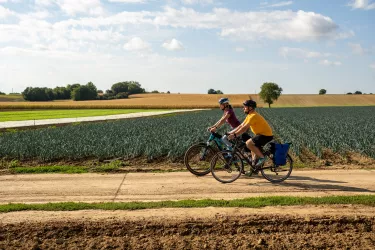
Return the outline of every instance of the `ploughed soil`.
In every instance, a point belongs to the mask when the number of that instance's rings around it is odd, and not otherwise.
[[[229,208],[203,208],[165,209],[130,211],[86,211],[64,212],[17,212],[5,214],[0,214],[0,249],[313,249],[375,249],[375,221],[374,208],[370,207],[346,205],[336,206],[275,207],[269,207],[261,209]]]

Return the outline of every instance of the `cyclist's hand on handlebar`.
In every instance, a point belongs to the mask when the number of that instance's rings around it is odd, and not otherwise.
[[[216,132],[216,127],[211,127],[208,129],[211,133]]]

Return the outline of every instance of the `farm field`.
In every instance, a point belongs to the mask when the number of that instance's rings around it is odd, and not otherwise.
[[[112,159],[116,158],[131,159],[142,157],[150,161],[162,159],[180,162],[187,148],[194,143],[207,140],[208,136],[207,127],[215,123],[221,115],[220,110],[209,110],[180,114],[176,114],[160,117],[153,117],[92,124],[82,124],[53,128],[47,128],[14,132],[5,132],[0,137],[0,157],[22,161],[35,160],[42,162],[67,160],[104,159]],[[277,137],[283,141],[292,142],[292,154],[303,162],[318,162],[323,159],[327,165],[332,161],[343,164],[354,161],[371,164],[375,156],[373,131],[375,131],[375,116],[371,115],[375,112],[375,107],[335,107],[259,109],[272,126]],[[243,112],[238,108],[236,112],[241,120],[245,117]],[[223,128],[220,132],[225,132],[227,128]]]
[[[243,101],[251,97],[258,102],[260,106],[267,107],[268,105],[262,102],[256,94],[237,94],[219,95],[197,94],[137,94],[131,95],[129,99],[92,101],[85,101],[75,102],[70,100],[66,101],[40,102],[24,102],[4,101],[4,99],[0,99],[0,109],[74,109],[82,109],[93,108],[97,109],[126,108],[157,108],[161,109],[176,108],[217,108],[217,103],[218,99],[225,96],[229,98],[235,107],[241,107]],[[316,95],[286,94],[280,96],[279,100],[274,103],[271,107],[304,107],[327,106],[371,106],[375,105],[375,95]]]
[[[100,116],[121,114],[125,114],[143,112],[148,112],[161,111],[163,110],[147,109],[88,109],[90,110],[84,109],[79,109],[71,110],[65,109],[67,110],[42,110],[20,111],[0,111],[0,122],[9,121],[37,120],[46,119],[69,118],[81,117]]]
[[[222,114],[219,109],[179,114],[124,120],[5,132],[0,135],[0,188],[1,200],[0,211],[0,248],[10,249],[79,248],[107,248],[111,247],[139,249],[169,248],[178,249],[221,249],[281,249],[328,248],[332,249],[355,248],[373,249],[375,245],[374,210],[374,161],[373,132],[375,128],[374,106],[360,107],[325,107],[261,109],[257,110],[269,120],[277,136],[284,141],[293,141],[291,152],[296,161],[295,168],[290,179],[280,184],[271,184],[260,176],[242,177],[234,183],[226,185],[219,183],[209,175],[198,178],[188,172],[180,173],[184,169],[181,160],[185,151],[191,144],[208,139],[206,128],[214,123]],[[317,166],[346,164],[363,170],[301,170],[297,167],[300,162]],[[52,172],[51,164],[67,164],[55,167],[57,173],[66,168],[73,173],[86,173],[91,168],[96,172],[111,172],[107,174],[60,174],[6,175],[10,173],[43,173],[41,166]],[[242,121],[244,115],[241,109],[234,110]],[[121,159],[103,165],[102,160]],[[167,173],[169,168],[178,173]],[[218,132],[227,131],[227,126]],[[93,165],[85,166],[89,160]],[[163,170],[159,174],[153,170]]]

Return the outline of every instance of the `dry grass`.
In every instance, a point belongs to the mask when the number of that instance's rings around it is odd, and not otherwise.
[[[84,101],[78,102],[70,101],[36,102],[16,102],[0,101],[0,110],[9,109],[62,109],[73,108],[75,109],[90,108],[96,109],[101,108],[159,108],[216,108],[218,99],[225,96],[229,98],[233,106],[240,107],[243,101],[251,97],[259,103],[259,106],[267,107],[268,105],[259,100],[258,95],[239,94],[219,95],[197,94],[140,94],[136,95],[132,95],[130,99],[93,101]],[[276,107],[302,107],[325,106],[364,106],[375,105],[375,95],[303,95],[297,94],[295,95],[282,95],[277,102],[271,106]]]

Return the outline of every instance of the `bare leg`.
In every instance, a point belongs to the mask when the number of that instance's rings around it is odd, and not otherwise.
[[[246,141],[246,145],[251,151],[253,155],[253,161],[254,159],[255,161],[254,157],[255,158],[254,156],[256,155],[261,158],[264,158],[264,156],[258,147],[256,147],[253,141],[251,140],[253,139],[248,139],[250,140]]]

